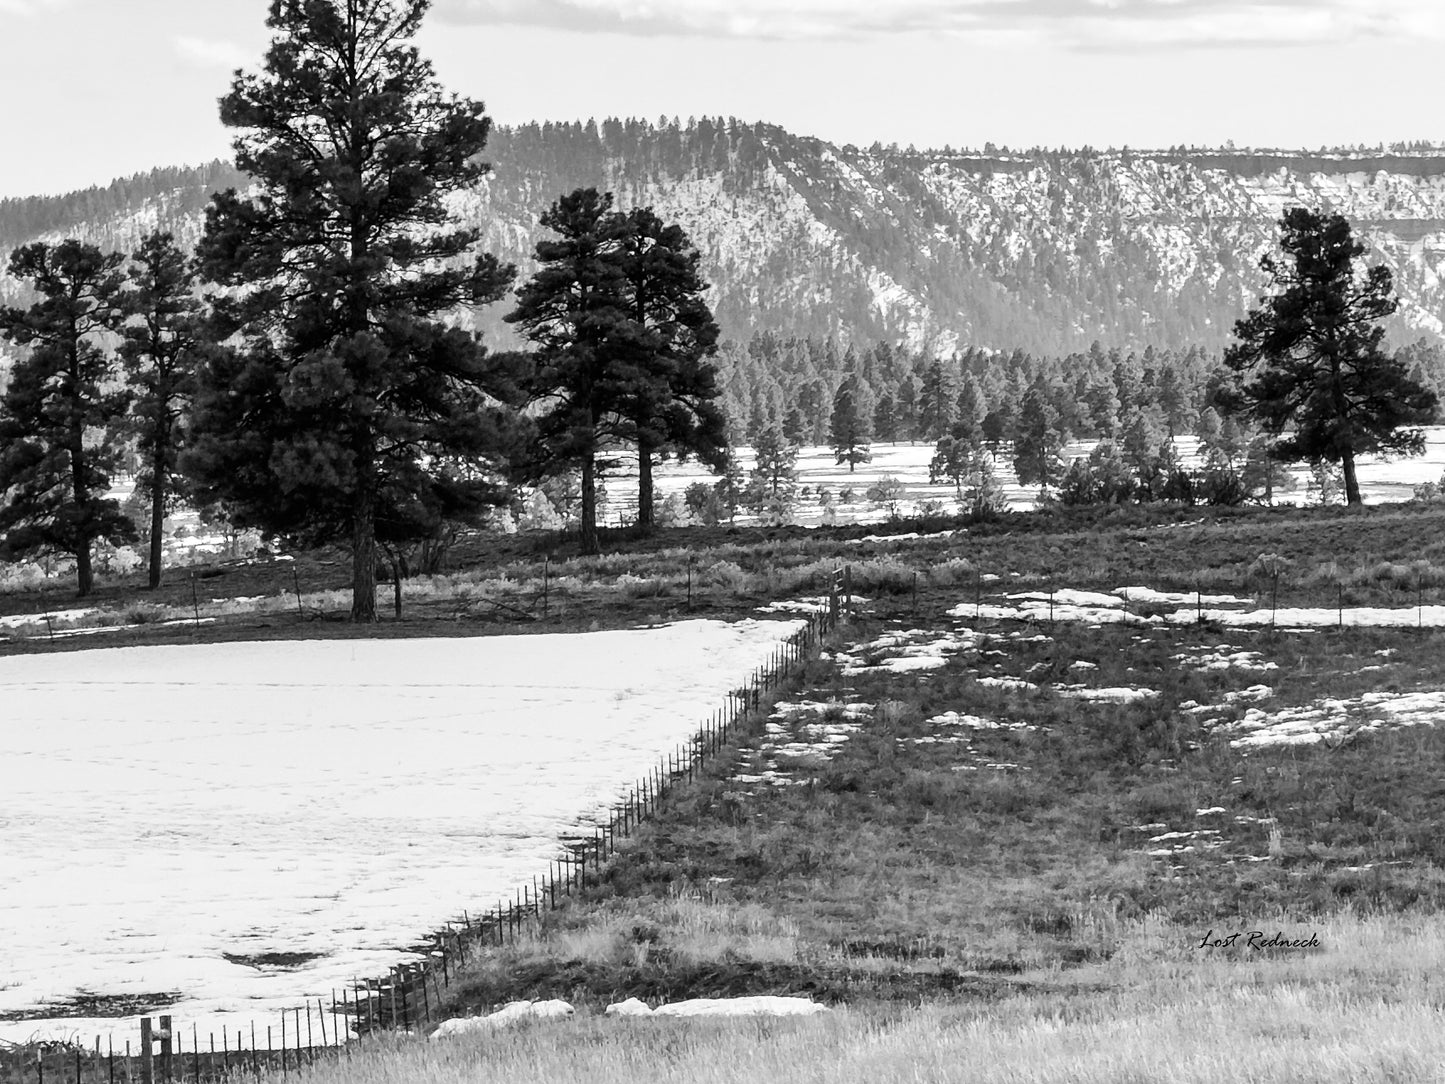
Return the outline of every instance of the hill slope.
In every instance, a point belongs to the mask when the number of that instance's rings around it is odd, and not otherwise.
[[[1127,348],[1219,346],[1263,286],[1256,259],[1271,245],[1281,208],[1298,203],[1343,212],[1355,222],[1378,258],[1393,268],[1403,303],[1394,332],[1397,340],[1445,333],[1445,152],[1433,149],[1380,153],[1046,151],[985,154],[841,147],[767,126],[705,119],[683,126],[632,121],[497,128],[489,148],[494,174],[456,202],[457,213],[482,228],[486,247],[527,270],[539,212],[562,192],[589,183],[616,192],[620,205],[650,204],[683,224],[700,248],[724,335],[738,339],[760,330],[861,342],[896,340],[916,349],[947,351],[965,345],[1056,354],[1081,349],[1094,340]],[[196,169],[163,169],[71,196],[0,201],[0,249],[38,238],[80,236],[109,248],[129,249],[146,230],[161,226],[194,243],[209,191],[244,180],[220,162]],[[478,327],[503,337],[502,305],[474,314]],[[0,300],[15,300],[19,286],[0,277]]]

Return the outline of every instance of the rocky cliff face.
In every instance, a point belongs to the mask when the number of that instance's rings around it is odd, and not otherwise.
[[[539,211],[564,191],[589,184],[617,192],[619,205],[648,204],[685,227],[701,251],[724,335],[736,338],[761,330],[862,342],[888,340],[942,353],[967,345],[1060,354],[1098,341],[1122,348],[1220,346],[1265,285],[1256,265],[1275,237],[1275,221],[1286,206],[1306,205],[1346,214],[1394,275],[1403,304],[1391,333],[1395,341],[1445,335],[1445,151],[1387,154],[1256,152],[1043,152],[989,155],[837,146],[770,127],[706,120],[682,126],[613,121],[497,130],[489,150],[495,172],[484,185],[454,201],[458,216],[483,230],[484,246],[528,271]],[[166,170],[64,198],[0,202],[0,246],[73,235],[126,251],[149,229],[166,228],[193,244],[208,191],[244,181],[222,163],[195,170]],[[500,304],[468,318],[496,340],[507,337]],[[0,280],[0,299],[20,298],[18,283]]]

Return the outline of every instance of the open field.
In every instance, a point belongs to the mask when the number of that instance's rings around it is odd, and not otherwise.
[[[885,474],[898,478],[904,485],[903,515],[918,515],[920,502],[935,501],[952,510],[956,495],[951,485],[929,483],[929,465],[936,449],[928,443],[874,444],[871,461],[850,472],[827,447],[813,446],[801,448],[797,463],[798,487],[806,492],[797,505],[795,520],[804,525],[817,525],[823,517],[818,491],[826,488],[835,503],[838,523],[878,523],[886,518],[886,511],[866,499],[865,490]],[[1426,450],[1421,456],[1406,458],[1362,457],[1358,465],[1360,486],[1366,504],[1409,501],[1417,484],[1439,481],[1445,470],[1445,427],[1426,427]],[[635,513],[635,464],[628,466],[624,458],[622,468],[605,482],[612,497],[604,513],[613,526],[628,522]],[[663,463],[655,472],[658,499],[683,491],[694,481],[714,482],[716,477],[696,463]],[[1013,511],[1030,510],[1037,505],[1038,489],[1018,484],[1010,456],[1005,452],[994,459],[995,474]],[[1277,504],[1302,505],[1311,501],[1308,470],[1293,466],[1289,471],[1291,482],[1277,494]],[[1194,470],[1202,466],[1196,438],[1182,434],[1176,445],[1182,464]],[[1096,441],[1073,441],[1064,450],[1065,463],[1090,454]],[[751,448],[738,449],[738,462],[746,473],[754,464]],[[839,495],[846,488],[853,490],[852,498],[842,502]]]
[[[118,648],[0,660],[7,772],[0,905],[5,930],[0,1039],[111,1032],[108,1008],[158,1003],[203,1031],[271,1024],[279,1010],[414,957],[413,946],[464,909],[489,906],[562,853],[561,837],[589,832],[662,752],[685,740],[798,622],[695,621],[635,630],[519,637],[208,644]]]
[[[337,569],[304,557],[294,563],[307,617],[275,607],[217,615],[213,625],[117,627],[117,643],[272,637],[373,637],[627,626],[651,617],[754,615],[760,606],[817,595],[833,567],[846,563],[860,603],[854,620],[736,751],[670,798],[582,895],[545,917],[536,936],[477,961],[449,993],[453,1012],[486,1012],[513,998],[567,998],[581,1018],[449,1046],[405,1042],[386,1055],[361,1046],[336,1071],[365,1080],[620,1078],[624,1072],[678,1080],[877,1079],[880,1074],[951,1080],[1435,1080],[1440,997],[1429,979],[1444,945],[1445,793],[1434,769],[1445,753],[1445,631],[1431,626],[1445,600],[1445,509],[1409,505],[1365,510],[1092,509],[1028,514],[986,524],[906,524],[897,538],[876,529],[663,532],[653,539],[612,538],[618,552],[596,559],[571,557],[567,541],[517,536],[491,548],[459,551],[457,573],[408,584],[407,617],[364,632],[322,618],[341,609]],[[836,1007],[827,1020],[738,1024],[612,1020],[597,1015],[615,1000],[804,993]],[[1204,938],[1253,929],[1319,947],[1202,948]],[[253,566],[207,582],[251,598],[264,568]],[[17,635],[5,650],[62,654],[76,645]],[[137,598],[119,586],[102,604],[121,608]],[[1290,607],[1323,615],[1307,629]]]

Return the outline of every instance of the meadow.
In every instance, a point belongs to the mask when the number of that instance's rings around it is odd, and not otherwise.
[[[607,557],[577,558],[565,539],[521,535],[459,554],[456,572],[408,585],[406,614],[367,635],[536,633],[703,616],[732,619],[822,596],[834,568],[846,566],[856,603],[852,620],[733,750],[669,799],[587,887],[517,943],[473,961],[448,994],[450,1013],[485,1013],[512,999],[567,998],[579,1016],[446,1043],[372,1038],[312,1076],[429,1081],[466,1077],[707,1080],[874,1079],[883,1074],[946,1080],[1436,1080],[1441,995],[1432,981],[1444,945],[1445,793],[1433,768],[1444,754],[1445,666],[1433,609],[1445,602],[1445,509],[1416,503],[1365,509],[1051,509],[979,524],[947,519],[882,527],[681,530],[643,539],[614,534]],[[293,563],[303,609],[240,609],[205,626],[126,625],[110,634],[127,644],[266,637],[348,638],[336,569],[316,554]],[[794,1021],[624,1021],[601,1015],[612,1002],[761,993],[806,995],[834,1007],[825,1018]],[[70,652],[78,642],[15,636],[5,651]],[[206,581],[253,597],[257,566]],[[1308,628],[1290,625],[1289,611],[1309,608],[1339,617]],[[1276,607],[1286,620],[1239,626],[1230,617]]]

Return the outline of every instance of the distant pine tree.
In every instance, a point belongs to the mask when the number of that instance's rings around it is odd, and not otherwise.
[[[926,367],[918,402],[918,434],[923,440],[936,441],[947,434],[953,423],[957,404],[957,394],[954,390],[951,375],[940,359],[935,359]]]
[[[755,465],[749,477],[743,504],[751,511],[774,525],[790,520],[796,493],[796,473],[797,447],[788,442],[777,428],[770,428],[762,433],[754,449]]]
[[[125,411],[126,393],[115,390],[116,364],[104,343],[120,326],[121,257],[71,239],[54,246],[40,242],[16,249],[8,264],[9,275],[28,283],[41,297],[28,309],[0,307],[0,336],[29,351],[16,363],[0,407],[0,553],[9,560],[54,551],[75,557],[79,597],[93,590],[92,548],[97,539],[119,544],[136,540],[136,530],[117,502],[104,496],[119,465],[119,451],[115,442],[95,442],[89,437]]]
[[[191,401],[195,376],[207,338],[201,319],[202,306],[193,293],[194,274],[189,261],[169,233],[157,232],[146,236],[132,257],[128,273],[130,289],[120,295],[125,320],[119,352],[132,398],[130,408],[121,425],[135,440],[141,463],[136,482],[137,491],[150,501],[148,581],[151,589],[159,588],[162,579],[163,525],[167,509],[175,503],[180,486],[179,457],[186,440],[184,417]]]
[[[643,364],[624,363],[641,352],[635,340],[638,331],[629,314],[628,282],[617,252],[627,224],[611,211],[613,197],[588,187],[563,196],[542,215],[541,224],[558,235],[558,239],[539,241],[536,250],[539,269],[517,293],[517,307],[506,316],[535,347],[532,372],[526,382],[529,398],[541,408],[536,420],[541,441],[532,469],[540,474],[575,465],[581,468],[581,546],[584,553],[599,553],[596,487],[599,455],[609,447],[631,439],[635,429],[624,413],[626,403],[651,394],[652,382]]]
[[[896,405],[891,393],[885,392],[877,398],[873,421],[875,438],[880,442],[893,443],[898,439],[897,428]]]
[[[1042,496],[1046,495],[1048,489],[1057,485],[1063,476],[1065,467],[1062,457],[1063,443],[1059,429],[1058,415],[1041,388],[1034,385],[1024,396],[1019,413],[1014,439],[1014,463],[1018,480],[1021,485],[1038,485]]]
[[[850,373],[840,385],[834,398],[830,422],[829,442],[838,464],[846,463],[851,474],[858,464],[872,461],[870,446],[873,426],[872,411],[863,399],[861,383],[856,373]]]
[[[681,226],[665,223],[649,208],[635,208],[621,217],[617,255],[625,283],[632,349],[619,363],[631,370],[621,408],[634,424],[639,464],[637,524],[645,530],[653,526],[653,460],[659,453],[697,456],[716,471],[724,465],[727,441],[716,368],[710,359],[717,351],[718,327],[703,296],[707,288],[698,271],[700,255]]]

